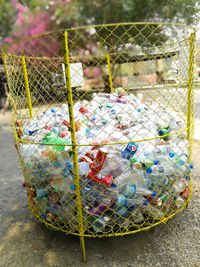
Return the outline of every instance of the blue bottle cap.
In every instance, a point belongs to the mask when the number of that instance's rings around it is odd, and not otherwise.
[[[56,112],[56,109],[55,108],[51,108],[51,112],[54,113]]]
[[[159,164],[159,160],[154,160],[154,165],[158,165]]]
[[[129,209],[127,210],[132,211],[136,209],[136,207],[134,205],[127,208]]]
[[[181,160],[179,162],[180,165],[184,165],[185,163],[185,161]]]
[[[46,217],[47,217],[45,213],[42,213],[41,216],[41,218],[46,219]]]
[[[146,172],[150,174],[151,172],[152,174],[152,169],[151,168],[147,168],[146,171]]]
[[[110,186],[110,188],[117,188],[117,185],[114,183],[113,182]]]
[[[142,204],[147,205],[149,204],[149,201],[147,199],[143,201],[145,202]]]
[[[35,132],[31,130],[28,130],[28,134],[31,135]]]
[[[71,190],[75,191],[75,187],[76,188],[74,184],[71,184],[70,187]]]
[[[170,152],[169,155],[170,158],[172,158],[176,155],[175,154],[174,152]]]
[[[157,195],[157,192],[155,191],[153,191],[151,195],[153,197]]]
[[[111,109],[111,114],[115,115],[116,114],[116,110],[115,109]]]
[[[190,164],[189,167],[191,169],[193,169],[193,164]]]

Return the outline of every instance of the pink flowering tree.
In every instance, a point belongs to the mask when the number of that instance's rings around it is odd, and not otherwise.
[[[20,3],[16,0],[11,0],[11,2],[16,11],[16,19],[9,37],[4,38],[4,43],[8,49],[10,53],[21,54],[26,54],[34,56],[44,56],[57,55],[60,49],[58,39],[59,36],[55,34],[42,36],[43,33],[54,30],[59,27],[60,24],[64,24],[63,19],[66,23],[66,18],[62,17],[60,11],[64,4],[64,9],[70,9],[70,0],[46,1],[42,1],[39,6],[31,9],[31,8]],[[51,5],[45,5],[45,3],[51,3]],[[38,37],[31,38],[31,37],[37,35]]]

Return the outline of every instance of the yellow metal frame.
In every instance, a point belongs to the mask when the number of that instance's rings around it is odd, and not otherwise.
[[[188,80],[188,86],[187,105],[187,138],[189,142],[189,157],[191,161],[192,151],[192,146],[191,142],[193,138],[193,127],[194,123],[193,104],[193,81],[194,63],[194,59],[195,41],[195,33],[191,33],[189,41],[189,61]]]
[[[82,251],[83,260],[86,261],[86,253],[84,237],[84,227],[83,223],[82,206],[81,197],[80,184],[80,180],[78,168],[78,151],[76,138],[75,123],[74,118],[72,89],[71,85],[70,66],[69,54],[68,37],[68,33],[66,30],[64,33],[64,42],[65,54],[64,56],[65,68],[66,82],[67,80],[66,87],[68,99],[68,105],[70,121],[71,132],[72,148],[73,154],[74,172],[75,178],[76,194],[77,208],[78,212],[78,216],[80,235],[80,243]]]
[[[107,60],[107,64],[108,70],[109,79],[110,93],[113,93],[114,89],[113,88],[113,81],[111,67],[110,57],[109,52],[106,56]]]
[[[31,119],[33,116],[33,111],[32,107],[31,96],[29,84],[27,69],[26,65],[26,61],[25,56],[22,56],[21,59],[23,71],[25,86],[27,95],[27,99],[29,111],[30,117]]]

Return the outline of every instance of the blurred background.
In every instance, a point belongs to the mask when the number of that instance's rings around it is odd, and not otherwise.
[[[94,25],[110,23],[151,21],[156,22],[173,22],[194,25],[198,30],[200,18],[200,2],[197,0],[142,0],[96,0],[92,1],[86,0],[0,0],[0,48],[8,47],[10,53],[23,54],[22,51],[27,55],[27,48],[29,49],[28,55],[39,56],[38,51],[41,50],[41,39],[37,43],[33,42],[29,48],[25,41],[16,43],[16,39],[26,36],[39,35],[44,33],[82,25]],[[137,89],[137,86],[146,88],[150,86],[177,83],[177,76],[180,76],[180,65],[178,61],[173,64],[167,59],[141,62],[140,56],[143,52],[140,46],[133,46],[128,42],[123,46],[118,48],[120,53],[124,51],[131,55],[134,49],[134,55],[138,55],[138,61],[130,62],[126,59],[112,69],[113,78],[116,86],[121,86],[125,88]],[[93,63],[83,69],[84,81],[82,89],[87,90],[105,88],[108,78],[104,67]],[[98,54],[98,48],[96,44],[88,42],[87,46],[79,47],[79,57],[88,57],[93,53]],[[48,56],[53,56],[58,55],[56,44],[58,41],[57,37],[55,37],[44,40],[46,51],[48,48]],[[195,71],[195,80],[200,81],[200,44],[197,42],[197,47]],[[5,85],[5,77],[3,67],[1,67],[1,95],[5,99],[8,90]],[[181,31],[175,31],[167,34],[171,41],[175,38],[179,35],[180,39],[185,34],[184,29]],[[54,87],[57,92],[60,82],[56,72],[52,78]],[[144,38],[150,33],[145,31]],[[93,34],[91,27],[90,37]],[[50,89],[45,88],[45,92]],[[165,42],[164,38],[161,42]]]
[[[9,44],[12,48],[11,52],[16,53],[20,48],[13,44],[14,40],[18,37],[36,35],[51,31],[83,25],[128,22],[153,21],[176,22],[186,24],[194,25],[198,26],[200,19],[200,2],[197,0],[142,0],[96,0],[92,1],[88,0],[0,0],[0,44],[1,48],[5,44]],[[161,74],[163,68],[162,63],[158,62],[154,73],[158,72],[158,77],[146,77],[151,82],[155,82],[156,78],[163,82],[162,72]],[[98,76],[100,70],[94,69],[96,70],[85,70],[85,76]],[[137,75],[140,71],[140,66],[136,63],[132,69],[133,74]],[[197,76],[199,76],[200,70],[199,60],[198,59]],[[53,39],[51,44],[50,42],[48,47],[54,47]],[[170,75],[178,70],[172,68],[172,72]],[[150,69],[150,73],[154,70]],[[126,76],[126,69],[124,73]]]
[[[97,24],[143,21],[170,21],[191,24],[197,24],[199,19],[199,6],[200,4],[198,0],[142,0],[144,1],[136,0],[62,0],[1,0],[0,21],[0,34],[1,42],[6,41],[10,43],[13,37],[24,35],[31,35],[40,34],[46,31],[56,30],[80,25]]]

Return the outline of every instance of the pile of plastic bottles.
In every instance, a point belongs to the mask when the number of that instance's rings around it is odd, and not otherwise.
[[[118,228],[128,231],[135,227],[144,227],[172,214],[178,209],[184,206],[190,194],[189,182],[190,178],[190,173],[193,167],[188,160],[187,149],[187,142],[182,134],[171,134],[182,129],[183,121],[179,115],[154,103],[144,104],[141,96],[137,97],[132,94],[126,95],[122,89],[118,89],[114,94],[94,94],[91,101],[77,101],[74,106],[76,138],[79,145],[78,151],[81,203],[84,223],[85,228],[90,232],[100,233]],[[64,227],[71,232],[78,231],[77,188],[77,182],[74,172],[71,136],[68,107],[65,103],[59,107],[55,107],[42,112],[29,121],[24,121],[20,131],[20,138],[30,143],[22,142],[19,147],[19,151],[23,160],[26,180],[25,184],[29,198],[29,205],[38,217],[50,223]]]

